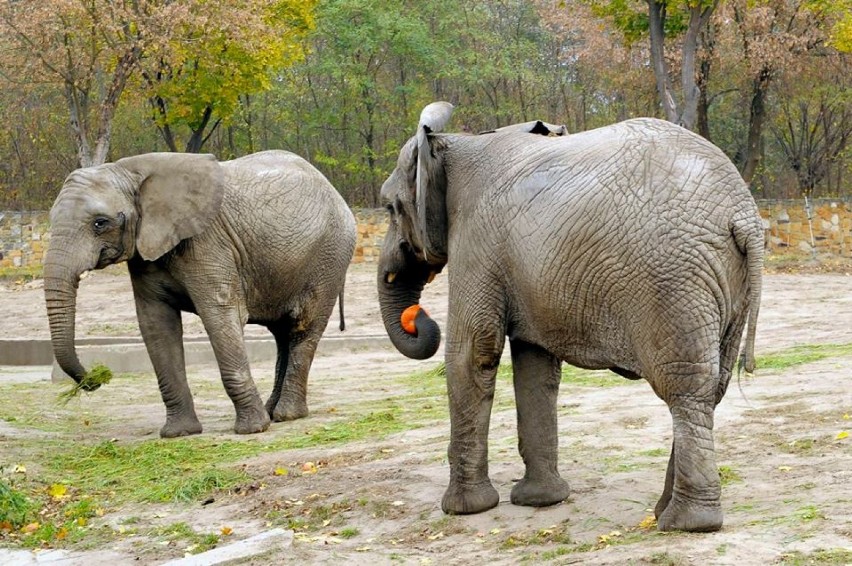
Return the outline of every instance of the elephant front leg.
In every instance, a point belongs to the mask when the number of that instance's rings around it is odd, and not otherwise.
[[[468,514],[481,512],[494,507],[499,503],[499,494],[488,478],[488,429],[495,388],[495,381],[503,344],[503,335],[495,334],[478,339],[468,339],[462,344],[455,343],[449,338],[446,350],[446,364],[451,423],[451,438],[448,453],[450,468],[450,482],[442,500],[442,510],[449,514]],[[451,320],[448,335],[453,336]]]
[[[718,378],[710,363],[690,364],[675,364],[683,371],[669,377],[674,392],[666,396],[673,420],[673,445],[663,494],[655,509],[660,531],[678,530],[700,532],[715,531],[721,529],[723,518],[720,500],[721,486],[715,455],[713,436],[714,411]]]
[[[250,373],[249,364],[242,332],[242,322],[239,317],[237,308],[221,306],[207,306],[197,309],[206,330],[218,364],[223,384],[236,409],[235,432],[239,434],[248,434],[262,432],[268,429],[270,420]]]
[[[160,437],[169,438],[197,434],[202,432],[202,426],[196,415],[193,400],[186,378],[184,352],[182,337],[183,333],[181,315],[179,311],[160,301],[140,297],[137,293],[136,300],[137,315],[142,336],[157,377],[159,389],[166,408],[166,422],[160,431]]]
[[[525,475],[512,489],[511,502],[518,505],[545,506],[561,502],[570,495],[568,483],[560,477],[557,464],[558,456],[558,440],[556,406],[561,377],[560,360],[541,347],[513,339],[511,346],[517,412],[519,451],[526,467]]]

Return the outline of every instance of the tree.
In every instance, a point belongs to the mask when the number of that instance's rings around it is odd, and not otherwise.
[[[831,167],[847,148],[852,137],[852,97],[849,77],[852,70],[848,57],[836,56],[831,58],[833,65],[823,64],[819,69],[828,71],[828,80],[820,76],[814,81],[813,72],[800,74],[786,86],[790,91],[780,103],[780,117],[772,129],[776,140],[787,159],[789,166],[795,173],[800,193],[807,198],[813,196],[816,187],[827,178]]]
[[[3,2],[0,6],[0,35],[4,48],[0,50],[0,67],[5,80],[18,84],[51,84],[61,87],[67,107],[69,120],[76,144],[78,165],[84,167],[103,163],[108,155],[112,133],[112,121],[122,93],[145,48],[140,23],[145,20],[148,4],[144,0],[119,2],[104,0],[44,0],[40,2]]]
[[[147,55],[142,72],[155,122],[170,150],[178,151],[175,129],[188,127],[189,135],[183,151],[198,152],[220,124],[231,119],[240,108],[240,98],[269,90],[276,73],[302,59],[305,53],[304,35],[314,27],[313,11],[317,0],[230,0],[224,1],[196,0],[184,3],[181,10],[173,14],[172,31],[168,39]]]
[[[648,35],[650,48],[650,63],[654,73],[656,87],[660,106],[666,119],[690,129],[695,129],[699,114],[698,104],[702,97],[696,70],[696,64],[702,31],[706,29],[709,19],[718,4],[718,0],[646,0],[648,10],[640,13],[635,4],[630,4],[625,0],[590,0],[598,14],[611,18],[616,28],[620,30],[628,43]],[[680,66],[680,90],[675,89],[673,63]],[[679,51],[669,45],[673,37],[679,37]]]

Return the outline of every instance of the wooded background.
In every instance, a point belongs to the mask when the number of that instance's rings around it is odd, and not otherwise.
[[[450,130],[475,132],[535,118],[567,125],[573,133],[636,116],[660,116],[699,132],[727,152],[759,198],[852,197],[850,135],[852,131],[852,0],[144,0],[19,0],[0,3],[0,210],[48,209],[67,174],[73,169],[150,151],[210,152],[223,160],[266,149],[284,148],[302,155],[323,171],[352,206],[378,206],[378,189],[395,164],[399,148],[414,131],[421,108],[433,100],[448,100],[457,106]]]

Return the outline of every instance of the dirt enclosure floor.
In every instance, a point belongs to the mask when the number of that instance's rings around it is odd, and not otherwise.
[[[213,365],[190,368],[189,378],[204,433],[190,441],[211,444],[237,442],[290,446],[256,453],[226,465],[247,475],[243,485],[209,492],[198,501],[157,503],[127,502],[101,495],[102,512],[90,520],[93,536],[55,544],[67,551],[67,564],[162,564],[193,551],[198,541],[164,537],[162,527],[183,523],[196,533],[217,533],[220,548],[279,526],[296,532],[291,545],[265,554],[233,560],[232,564],[702,564],[852,564],[852,436],[852,362],[852,269],[847,273],[767,273],[757,336],[757,355],[767,366],[731,385],[715,416],[716,450],[722,480],[723,530],[713,534],[657,533],[649,517],[662,488],[672,433],[668,410],[645,383],[617,379],[606,371],[564,381],[559,398],[560,470],[573,489],[568,501],[542,509],[516,507],[509,502],[510,487],[525,472],[517,450],[515,410],[510,378],[499,378],[490,432],[490,476],[502,499],[495,509],[473,516],[446,517],[439,506],[449,475],[446,453],[450,426],[440,377],[432,374],[442,357],[422,362],[409,361],[391,349],[334,349],[315,359],[309,384],[310,417],[293,423],[274,423],[267,433],[240,438],[231,431],[234,414]],[[17,378],[33,369],[4,367],[0,369],[0,475],[11,478],[17,465],[38,476],[40,447],[59,439],[84,449],[108,441],[122,447],[155,442],[165,415],[153,374],[118,376],[111,383],[64,406],[54,401],[65,385],[42,380]],[[80,283],[77,337],[138,335],[129,280],[121,270],[94,273]],[[0,337],[48,337],[42,292],[38,284],[0,286]],[[352,267],[346,287],[347,336],[381,335],[372,266]],[[440,323],[446,321],[446,276],[442,275],[428,288],[422,303]],[[319,439],[318,431],[358,430],[371,419],[395,425],[337,439],[298,443],[299,438]],[[274,361],[251,367],[262,396],[269,395]],[[202,334],[200,322],[187,316],[187,334]],[[326,335],[338,335],[335,312]],[[16,541],[0,536],[0,546],[17,547]],[[247,334],[265,334],[263,328],[248,328]]]

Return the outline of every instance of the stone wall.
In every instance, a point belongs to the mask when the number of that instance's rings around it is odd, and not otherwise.
[[[0,268],[36,266],[41,264],[49,233],[48,213],[43,211],[19,212],[0,211]]]
[[[811,253],[828,254],[852,258],[852,203],[839,200],[821,199],[809,205],[810,210],[806,210],[803,199],[778,201],[758,201],[767,231],[767,246],[772,253]]]
[[[48,212],[0,212],[0,268],[36,266],[42,263],[44,249],[49,238]],[[811,233],[803,200],[758,201],[766,230],[767,246],[771,253],[790,254],[807,254],[813,251]],[[852,257],[852,201],[822,199],[811,205],[811,224],[817,253]],[[377,261],[387,227],[387,213],[382,209],[354,209],[358,225],[357,243],[353,263],[369,263]]]

